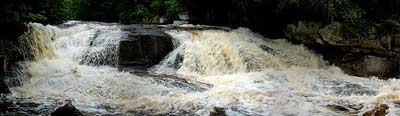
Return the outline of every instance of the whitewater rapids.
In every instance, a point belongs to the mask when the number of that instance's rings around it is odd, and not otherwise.
[[[173,37],[174,50],[157,65],[151,68],[148,75],[138,74],[120,71],[112,66],[117,62],[118,44],[121,37],[127,36],[119,25],[104,25],[96,23],[71,21],[66,23],[67,27],[45,26],[36,23],[30,24],[34,28],[44,31],[39,38],[47,40],[32,46],[44,52],[32,51],[39,57],[34,60],[24,62],[29,79],[21,86],[11,88],[13,96],[24,98],[28,101],[44,104],[52,104],[67,99],[71,99],[77,108],[84,111],[86,115],[150,115],[155,114],[178,115],[208,115],[216,107],[224,108],[227,115],[261,115],[284,116],[335,115],[360,115],[382,103],[386,104],[390,107],[387,115],[392,116],[400,115],[400,107],[392,101],[400,100],[400,81],[396,79],[388,80],[380,80],[374,77],[368,78],[349,76],[334,66],[326,65],[321,56],[301,45],[294,45],[284,39],[271,39],[265,38],[245,28],[230,30],[167,30],[166,33]],[[88,65],[88,62],[97,62],[106,60],[110,65],[101,66],[93,65]],[[181,82],[177,85],[174,80],[168,80],[168,74],[190,83]],[[52,46],[51,52],[45,52],[41,46],[47,47]],[[345,111],[335,109],[330,106],[343,107]]]

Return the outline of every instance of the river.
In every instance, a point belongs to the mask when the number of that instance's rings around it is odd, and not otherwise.
[[[161,62],[143,74],[120,71],[115,67],[118,57],[118,45],[121,37],[127,36],[119,25],[104,25],[92,22],[85,22],[71,21],[66,23],[64,27],[32,23],[33,27],[44,30],[46,32],[38,32],[38,39],[46,39],[39,42],[26,42],[34,48],[34,60],[21,62],[25,67],[19,76],[27,77],[21,86],[11,87],[12,97],[21,99],[25,102],[39,103],[38,108],[58,106],[64,99],[71,99],[76,107],[81,110],[87,115],[149,115],[154,114],[177,115],[209,115],[215,107],[224,108],[227,115],[243,116],[250,115],[295,116],[324,115],[360,115],[382,103],[389,105],[388,115],[393,116],[400,115],[400,106],[394,102],[400,99],[400,81],[396,79],[382,80],[372,77],[365,78],[347,75],[337,67],[331,65],[327,65],[320,55],[302,45],[295,45],[284,39],[272,39],[266,38],[246,28],[227,30],[210,29],[206,30],[169,30],[164,32],[173,37],[174,49]],[[92,65],[94,64],[107,64],[105,65]],[[49,112],[45,110],[43,115]],[[47,37],[42,37],[43,33]]]

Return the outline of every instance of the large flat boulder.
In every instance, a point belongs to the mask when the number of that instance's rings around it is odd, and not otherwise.
[[[120,41],[118,65],[120,69],[126,68],[141,69],[146,69],[150,67],[159,63],[166,55],[173,50],[172,37],[166,34],[161,27],[154,25],[128,25],[124,26],[123,30],[128,32],[127,37]]]
[[[342,68],[345,72],[358,76],[376,76],[381,78],[392,77],[396,77],[399,72],[398,66],[399,68],[398,59],[396,58],[387,57],[368,55],[348,54],[342,54],[344,55],[340,55],[334,56],[337,58],[331,59],[336,63],[334,64]]]
[[[390,44],[388,44],[391,40],[384,36],[380,38],[372,34],[366,37],[354,38],[346,38],[342,36],[341,31],[343,25],[341,23],[337,22],[333,22],[333,23],[324,27],[319,30],[319,34],[321,35],[322,40],[330,44],[330,45],[339,46],[346,46],[359,47],[364,48],[373,49],[390,50]]]

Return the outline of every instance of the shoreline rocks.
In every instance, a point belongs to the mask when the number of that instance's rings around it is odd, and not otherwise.
[[[320,23],[316,22],[304,22],[300,21],[296,24],[289,24],[286,29],[285,34],[288,39],[297,43],[305,44],[323,55],[324,59],[328,61],[331,65],[335,65],[341,68],[346,73],[352,75],[365,77],[372,76],[376,76],[384,79],[397,77],[400,73],[400,52],[396,49],[400,48],[400,45],[394,44],[395,42],[400,40],[397,36],[397,34],[392,34],[375,31],[357,38],[345,37],[342,31],[343,24],[338,22],[334,22],[328,25],[324,26]]]

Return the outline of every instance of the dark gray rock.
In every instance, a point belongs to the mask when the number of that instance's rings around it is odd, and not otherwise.
[[[2,79],[1,81],[0,79],[0,94],[7,94],[11,93],[11,92],[7,86]]]
[[[119,50],[118,63],[119,68],[124,68],[128,67],[136,69],[145,69],[159,63],[166,55],[173,50],[172,38],[163,31],[161,27],[154,25],[128,25],[123,28],[123,30],[128,32],[128,36],[120,42]]]
[[[296,24],[289,24],[286,29],[285,34],[288,39],[294,41],[298,41],[305,44],[319,44],[323,45],[324,43],[319,34],[319,31],[322,26],[322,24],[317,22],[302,22],[300,21]]]
[[[21,98],[8,95],[0,95],[0,115],[3,116],[37,116],[41,115],[42,116],[46,116],[48,115],[51,108],[50,106],[52,106],[49,104],[45,104],[47,105],[31,102],[24,100],[27,98]]]
[[[7,86],[4,82],[5,73],[6,69],[6,62],[4,57],[0,56],[0,94],[8,93],[12,93],[11,92]]]
[[[347,72],[354,75],[361,76],[369,76],[388,77],[394,77],[399,73],[398,70],[399,65],[395,62],[398,62],[398,59],[394,58],[383,57],[368,55],[366,55],[346,62],[346,61],[343,62],[338,64],[336,64]]]
[[[392,46],[393,51],[395,51],[399,53],[400,53],[400,32],[397,33],[392,36],[393,44],[393,48]]]
[[[376,36],[374,35],[370,35],[366,37],[358,38],[346,38],[342,37],[341,32],[342,27],[343,25],[341,23],[337,22],[333,22],[333,23],[324,27],[319,30],[319,34],[321,35],[322,40],[330,44],[330,45],[339,46],[345,46],[358,47],[370,49],[390,50],[390,39],[387,39],[387,36],[383,36],[382,38],[376,38]]]
[[[70,100],[65,100],[65,104],[62,106],[57,108],[55,111],[51,112],[51,114],[49,115],[54,116],[83,116],[83,115],[76,107],[72,105],[72,101]]]
[[[0,76],[1,78],[5,76],[5,70],[6,72],[5,68],[6,69],[5,65],[6,67],[6,62],[4,57],[0,55]]]
[[[214,111],[210,112],[209,116],[227,116],[225,112],[225,109],[223,108],[218,107],[214,107]]]

